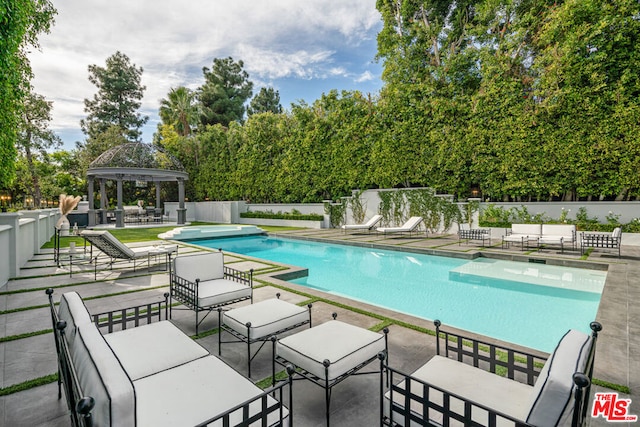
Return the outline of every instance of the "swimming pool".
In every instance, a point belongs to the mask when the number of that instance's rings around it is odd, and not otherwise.
[[[200,240],[191,243],[287,264],[308,268],[310,275],[290,282],[431,320],[440,319],[444,324],[549,352],[568,329],[573,328],[589,332],[589,322],[595,319],[607,272],[600,271],[479,258],[473,261],[444,257],[262,236],[247,237]]]

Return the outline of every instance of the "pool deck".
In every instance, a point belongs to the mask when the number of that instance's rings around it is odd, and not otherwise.
[[[44,287],[62,287],[54,292],[57,299],[63,292],[76,290],[84,297],[89,311],[103,311],[130,306],[157,299],[168,290],[168,274],[163,271],[140,269],[134,274],[125,262],[112,271],[99,272],[97,281],[93,281],[93,269],[86,265],[75,266],[72,278],[68,269],[55,267],[51,250],[43,250],[21,269],[19,276],[0,289],[0,336],[9,339],[0,342],[0,385],[2,389],[57,372],[52,333],[32,334],[51,328]],[[579,251],[561,251],[552,249],[522,251],[518,248],[501,249],[499,237],[492,241],[493,247],[481,248],[473,243],[459,245],[455,235],[433,237],[366,234],[344,234],[337,230],[289,230],[278,235],[369,246],[377,246],[465,257],[483,255],[523,261],[533,257],[562,265],[583,266],[589,263],[608,266],[608,275],[597,317],[604,327],[599,336],[594,378],[629,387],[632,393],[621,396],[632,400],[630,414],[640,415],[640,303],[640,245],[623,245],[621,258],[611,252],[593,251],[585,262],[580,259]],[[276,278],[284,272],[272,262],[227,254],[225,258],[227,263],[240,270],[254,269],[257,278],[266,284],[254,290],[254,302],[272,298],[279,291],[285,301],[304,304],[310,296],[324,299],[313,304],[313,321],[316,325],[331,319],[331,313],[337,312],[339,320],[372,329],[381,323],[381,316],[392,319],[389,336],[390,364],[410,373],[435,355],[435,341],[432,336],[401,326],[402,322],[433,330],[432,322],[288,283]],[[55,382],[0,397],[0,426],[70,426],[64,400],[58,400]],[[332,391],[332,426],[378,426],[378,375],[366,375],[349,378]],[[324,391],[304,380],[294,383],[294,421],[296,426],[324,426]],[[243,374],[246,369],[246,347],[238,344],[226,344],[221,358]],[[253,381],[270,376],[270,350],[264,349],[252,363]],[[194,333],[193,312],[174,312],[174,323],[190,335]],[[214,355],[219,350],[215,334],[197,340]],[[201,330],[217,328],[217,316],[209,316]],[[181,244],[180,256],[198,252],[199,248]],[[603,418],[587,420],[589,426],[610,425]],[[591,391],[608,391],[596,385]]]

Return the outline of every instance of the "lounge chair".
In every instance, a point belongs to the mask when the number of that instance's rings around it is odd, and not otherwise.
[[[621,253],[621,227],[616,227],[611,234],[599,233],[593,233],[585,232],[581,233],[581,255],[585,253],[587,248],[593,248],[618,249],[618,256],[620,259]]]
[[[415,216],[408,219],[402,226],[396,227],[380,227],[375,230],[384,234],[399,233],[407,233],[411,234],[423,221],[423,218],[419,216]]]
[[[137,266],[145,262],[149,267],[151,257],[164,255],[169,258],[167,264],[170,265],[171,257],[174,253],[177,254],[178,249],[177,245],[165,246],[160,247],[154,246],[150,246],[131,248],[121,242],[106,230],[84,230],[80,234],[86,241],[90,242],[92,246],[91,253],[91,262],[94,263],[94,279],[97,278],[97,267],[99,256],[106,255],[109,259],[108,263],[112,269],[112,264],[118,260],[124,260],[133,261],[134,272]],[[93,256],[93,247],[98,249],[102,252]]]
[[[369,231],[373,230],[382,219],[382,215],[374,215],[369,221],[363,224],[350,224],[340,226],[345,233],[349,230],[354,230],[358,231],[361,230],[365,230]]]

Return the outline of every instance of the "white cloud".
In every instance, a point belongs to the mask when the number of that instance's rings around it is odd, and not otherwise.
[[[142,104],[143,113],[152,116],[150,122],[156,120],[159,100],[167,95],[169,88],[184,85],[194,89],[203,83],[202,66],[210,67],[214,58],[231,56],[236,60],[243,60],[252,81],[265,85],[276,85],[281,79],[298,79],[310,82],[331,77],[349,78],[356,83],[374,80],[373,74],[359,65],[342,63],[338,58],[350,58],[366,41],[370,47],[380,27],[380,16],[375,7],[375,0],[276,0],[268,1],[236,0],[232,1],[192,0],[180,3],[167,0],[112,0],[108,2],[80,0],[52,0],[59,13],[50,34],[40,36],[41,51],[30,54],[35,77],[34,82],[35,90],[54,102],[54,129],[79,128],[79,120],[85,116],[83,100],[92,97],[97,90],[88,80],[88,64],[104,65],[106,58],[118,51],[125,53],[135,65],[143,67],[142,83],[147,87]],[[300,94],[288,94],[291,99],[300,98]],[[374,50],[368,55],[372,59],[375,54]]]

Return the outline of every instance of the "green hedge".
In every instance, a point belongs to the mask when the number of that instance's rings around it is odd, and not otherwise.
[[[283,212],[285,213],[279,212],[275,213],[271,212],[254,211],[250,212],[240,213],[240,218],[257,218],[270,219],[293,220],[299,220],[320,221],[324,221],[324,216],[317,214],[306,214]]]

